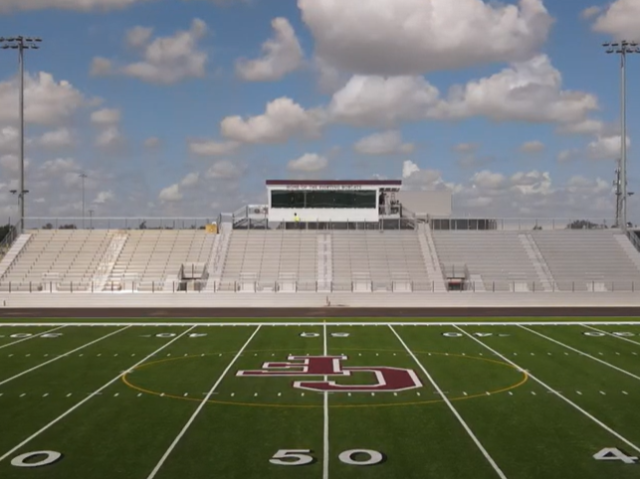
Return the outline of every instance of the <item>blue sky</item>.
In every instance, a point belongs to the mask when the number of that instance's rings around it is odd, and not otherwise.
[[[0,35],[37,35],[45,39],[41,50],[27,53],[27,104],[34,107],[28,118],[28,214],[75,216],[81,213],[79,171],[87,171],[86,203],[100,215],[171,215],[206,216],[264,200],[266,178],[403,178],[409,188],[453,188],[457,215],[612,218],[613,198],[610,187],[620,142],[618,57],[604,54],[601,42],[640,32],[640,7],[630,0],[612,2],[528,0],[493,3],[476,0],[460,0],[453,15],[448,0],[372,0],[367,8],[321,0],[228,0],[224,6],[212,0],[4,0],[0,12]],[[0,75],[0,155],[0,218],[15,215],[15,199],[8,193],[17,179],[15,152],[16,54],[1,50]],[[640,77],[640,54],[629,57],[628,82],[629,189],[640,188],[640,169],[634,141],[640,125],[640,97],[634,87]],[[149,28],[136,45],[126,39],[135,27]],[[265,61],[243,71],[237,67],[240,58]],[[275,40],[275,53],[265,59],[262,44]],[[109,64],[98,74],[91,69],[98,56]],[[455,86],[476,86],[460,97],[449,91]],[[358,140],[377,134],[365,148],[353,149]],[[273,101],[275,114],[262,116]],[[635,219],[636,202],[632,197],[630,212]],[[279,18],[279,36],[271,23]],[[53,76],[48,83],[37,72]]]

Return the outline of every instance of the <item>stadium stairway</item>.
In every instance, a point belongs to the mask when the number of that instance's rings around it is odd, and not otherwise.
[[[444,276],[442,270],[429,225],[425,223],[421,223],[419,226],[419,236],[420,246],[424,262],[426,267],[429,280],[433,283],[433,292],[439,293],[446,292],[447,288],[444,280]]]
[[[30,240],[32,236],[31,234],[21,234],[15,241],[7,253],[0,262],[0,282],[3,278],[3,277],[8,271],[15,260],[25,248],[25,247]]]

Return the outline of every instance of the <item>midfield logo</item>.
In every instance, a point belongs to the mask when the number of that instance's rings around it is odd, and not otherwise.
[[[374,375],[376,383],[372,384],[338,384],[332,380],[301,380],[293,382],[293,388],[321,392],[396,392],[420,388],[422,384],[418,376],[413,370],[401,368],[380,366],[352,367],[344,367],[342,362],[348,360],[347,356],[292,356],[287,357],[288,362],[267,362],[263,364],[262,369],[256,370],[238,371],[235,376],[250,377],[302,377],[315,376],[338,377],[352,377],[354,373],[369,373]]]

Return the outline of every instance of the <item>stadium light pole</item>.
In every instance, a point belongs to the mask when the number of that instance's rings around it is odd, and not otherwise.
[[[620,193],[621,202],[620,207],[619,220],[622,224],[622,228],[625,232],[627,228],[627,172],[626,117],[626,68],[627,54],[640,53],[640,48],[638,48],[638,43],[623,40],[619,42],[607,42],[602,45],[606,48],[606,54],[616,54],[620,55],[621,63],[621,150],[620,171],[621,195]]]
[[[38,44],[42,42],[41,38],[33,37],[26,37],[18,36],[8,38],[0,37],[0,48],[6,50],[10,49],[14,50],[18,50],[19,70],[19,148],[20,170],[19,191],[18,195],[19,203],[19,233],[24,232],[25,206],[25,196],[26,192],[25,187],[24,156],[24,53],[25,50],[36,50],[40,48]]]

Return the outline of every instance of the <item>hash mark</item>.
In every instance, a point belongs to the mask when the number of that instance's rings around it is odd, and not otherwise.
[[[23,397],[27,394],[24,393],[23,392],[20,396],[21,399]]]
[[[463,395],[466,396],[468,396],[467,392],[463,391]]]
[[[185,392],[183,396],[183,397],[187,397],[188,396],[188,392]]]
[[[138,393],[137,397],[141,397],[142,395],[142,393]]]
[[[50,394],[46,393],[42,396],[43,398],[48,396]]]
[[[531,394],[535,396],[536,394],[536,392],[535,391],[531,391]]]
[[[71,397],[72,393],[69,393],[65,396],[67,397]]]
[[[394,392],[394,396],[397,396],[397,392]]]
[[[578,391],[576,391],[578,395],[582,395],[582,392]]]
[[[230,395],[232,397],[236,394],[232,392]]]
[[[625,395],[627,395],[629,394],[625,391],[623,391],[621,392]]]
[[[278,392],[277,396],[280,397],[282,393],[280,392]]]
[[[115,393],[114,396],[114,397],[118,397],[119,395],[119,393]]]
[[[507,393],[511,396],[513,396],[513,392],[511,391],[510,391]]]
[[[605,395],[607,394],[603,391],[599,391],[601,395]]]

